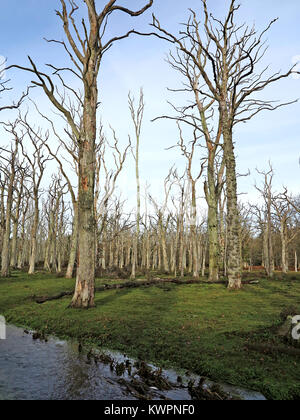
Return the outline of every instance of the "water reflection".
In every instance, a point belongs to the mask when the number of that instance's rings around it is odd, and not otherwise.
[[[131,400],[137,399],[134,395],[129,393],[125,386],[119,383],[119,377],[110,369],[110,365],[94,362],[78,351],[78,343],[69,341],[62,341],[51,337],[47,342],[32,339],[32,335],[24,333],[23,329],[12,326],[7,326],[7,340],[0,340],[0,400]],[[190,400],[191,398],[186,388],[175,387],[168,391],[152,392],[154,399]],[[259,393],[223,384],[222,389],[232,395],[236,395],[245,400],[264,400],[265,398]],[[164,372],[164,376],[175,385],[178,372],[169,370]],[[110,352],[116,362],[124,362],[125,358],[118,353]],[[192,379],[199,382],[199,377],[194,375],[186,377],[180,372],[185,382]],[[210,381],[206,381],[209,386],[214,384]],[[125,374],[124,379],[131,379]]]
[[[78,354],[78,345],[50,338],[48,342],[42,342],[38,340],[33,340],[31,335],[24,334],[23,330],[12,326],[7,326],[7,340],[0,340],[0,399],[23,399],[27,400],[34,399],[54,399],[73,400],[80,399],[84,400],[95,399],[101,400],[118,399],[135,399],[124,391],[112,376],[109,366],[102,365],[88,364],[85,356]]]

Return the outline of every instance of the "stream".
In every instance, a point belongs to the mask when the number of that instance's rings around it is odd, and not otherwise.
[[[89,360],[85,354],[78,351],[78,342],[64,341],[49,336],[48,341],[34,340],[31,334],[25,333],[23,329],[8,325],[6,333],[6,340],[0,340],[0,400],[137,400],[136,396],[129,392],[124,382],[127,378],[126,373],[122,376],[123,384],[118,375],[106,364]],[[153,400],[192,400],[186,388],[175,387],[167,391],[153,390]],[[244,399],[265,399],[261,394],[229,386],[228,392],[234,392]],[[177,372],[171,371],[164,371],[164,376],[176,383]],[[114,360],[125,361],[125,356],[111,352]]]

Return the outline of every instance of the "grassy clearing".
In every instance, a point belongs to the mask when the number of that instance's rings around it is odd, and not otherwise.
[[[226,382],[262,392],[269,399],[292,399],[300,397],[300,364],[299,357],[281,353],[265,354],[247,349],[247,344],[264,343],[272,345],[287,345],[273,332],[282,324],[281,311],[290,307],[300,308],[300,275],[291,274],[271,281],[261,278],[259,285],[246,285],[241,292],[230,292],[222,285],[197,284],[191,285],[177,285],[171,284],[133,289],[112,290],[96,293],[96,308],[87,311],[68,309],[69,297],[39,305],[32,301],[32,296],[54,295],[63,291],[72,290],[74,286],[74,280],[68,280],[43,273],[39,273],[30,277],[23,273],[14,272],[11,279],[0,279],[0,313],[4,315],[8,321],[17,325],[55,334],[61,337],[74,337],[91,344],[121,351],[132,357],[137,357],[160,366],[182,368],[195,373],[207,376],[215,381]],[[98,279],[97,286],[113,280]]]

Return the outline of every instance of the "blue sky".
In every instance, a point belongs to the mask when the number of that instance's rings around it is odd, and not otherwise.
[[[154,196],[160,194],[163,179],[173,164],[183,170],[185,163],[178,150],[169,151],[165,149],[177,142],[177,131],[173,124],[165,121],[150,123],[151,118],[171,112],[166,102],[171,97],[165,88],[179,86],[180,78],[164,60],[170,46],[158,39],[133,37],[115,45],[103,60],[99,81],[102,120],[108,133],[110,123],[116,130],[123,145],[132,131],[127,104],[127,96],[130,89],[137,97],[140,87],[144,87],[146,107],[145,119],[141,145],[141,176],[144,182],[151,184]],[[239,193],[249,193],[242,196],[244,200],[256,200],[256,193],[253,185],[255,179],[260,180],[254,168],[267,169],[269,160],[273,163],[275,174],[275,187],[278,191],[284,184],[294,193],[299,193],[299,178],[300,173],[299,160],[299,129],[300,103],[271,113],[264,113],[236,130],[235,134],[238,172],[243,173],[250,169],[251,176],[239,179]],[[0,55],[6,57],[9,64],[16,63],[22,65],[27,63],[27,55],[31,56],[42,69],[45,62],[60,65],[68,62],[63,50],[44,41],[42,37],[62,39],[63,35],[60,21],[54,11],[61,3],[57,0],[1,0],[0,29],[1,42]],[[300,0],[288,0],[284,2],[277,0],[241,0],[242,5],[238,15],[241,22],[255,23],[259,30],[264,28],[272,18],[279,17],[279,21],[274,25],[268,35],[269,50],[263,61],[265,65],[271,64],[271,69],[286,71],[292,63],[293,57],[300,56]],[[201,0],[155,0],[153,11],[165,27],[174,32],[178,31],[180,22],[186,21],[189,6],[201,14]],[[300,98],[300,79],[291,78],[281,82],[264,93],[265,99],[274,99],[283,101]],[[145,31],[151,19],[151,11],[141,17],[132,19],[118,12],[111,23],[112,34],[120,34],[132,28]],[[16,98],[18,94],[30,81],[28,75],[19,71],[10,71],[8,75],[15,89],[4,96],[6,101]],[[128,164],[119,185],[124,197],[135,195],[134,176],[134,165],[132,159]],[[224,15],[229,0],[208,0],[209,7],[219,18]],[[119,0],[119,4],[136,9],[145,4],[145,0]],[[39,105],[45,110],[49,108],[47,100],[42,93],[36,90],[34,96]],[[198,184],[198,196],[203,195],[202,184]],[[105,4],[106,0],[96,0],[99,8]],[[2,136],[0,142],[7,143],[7,139]]]

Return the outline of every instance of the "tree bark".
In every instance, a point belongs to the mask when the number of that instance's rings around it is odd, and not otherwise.
[[[34,215],[32,227],[31,232],[31,246],[29,262],[29,267],[28,274],[31,274],[30,275],[35,273],[36,254],[37,248],[37,233],[39,221],[39,211],[38,194],[38,190],[33,193],[35,194],[34,201]]]
[[[236,165],[232,135],[231,130],[226,127],[226,121],[223,127],[224,149],[224,154],[226,169],[226,185],[227,207],[227,227],[228,231],[227,236],[227,256],[228,260],[227,264],[228,286],[229,290],[240,289],[242,285],[241,280],[241,270],[240,247],[240,227],[237,194],[237,186]]]
[[[287,243],[285,219],[284,218],[281,220],[280,227],[281,244],[282,246],[281,253],[282,267],[282,271],[283,273],[287,273],[288,269],[287,256]]]
[[[1,277],[10,277],[10,244],[11,224],[12,210],[13,198],[14,186],[16,171],[16,159],[18,151],[18,141],[16,140],[15,148],[11,155],[11,159],[9,167],[10,173],[8,177],[7,194],[6,206],[5,221],[5,230],[3,238],[1,260]]]
[[[66,274],[66,279],[71,279],[73,276],[74,267],[77,253],[78,243],[78,208],[76,203],[74,206],[73,228],[71,240],[71,244],[69,258]]]
[[[75,308],[88,308],[94,306],[95,270],[95,225],[94,202],[95,174],[95,167],[96,155],[95,151],[96,131],[96,114],[98,93],[97,82],[94,73],[95,64],[91,60],[87,78],[89,87],[85,93],[85,98],[83,118],[83,137],[79,143],[79,187],[78,210],[78,243],[79,247],[78,260],[78,264],[75,291],[71,306]]]

